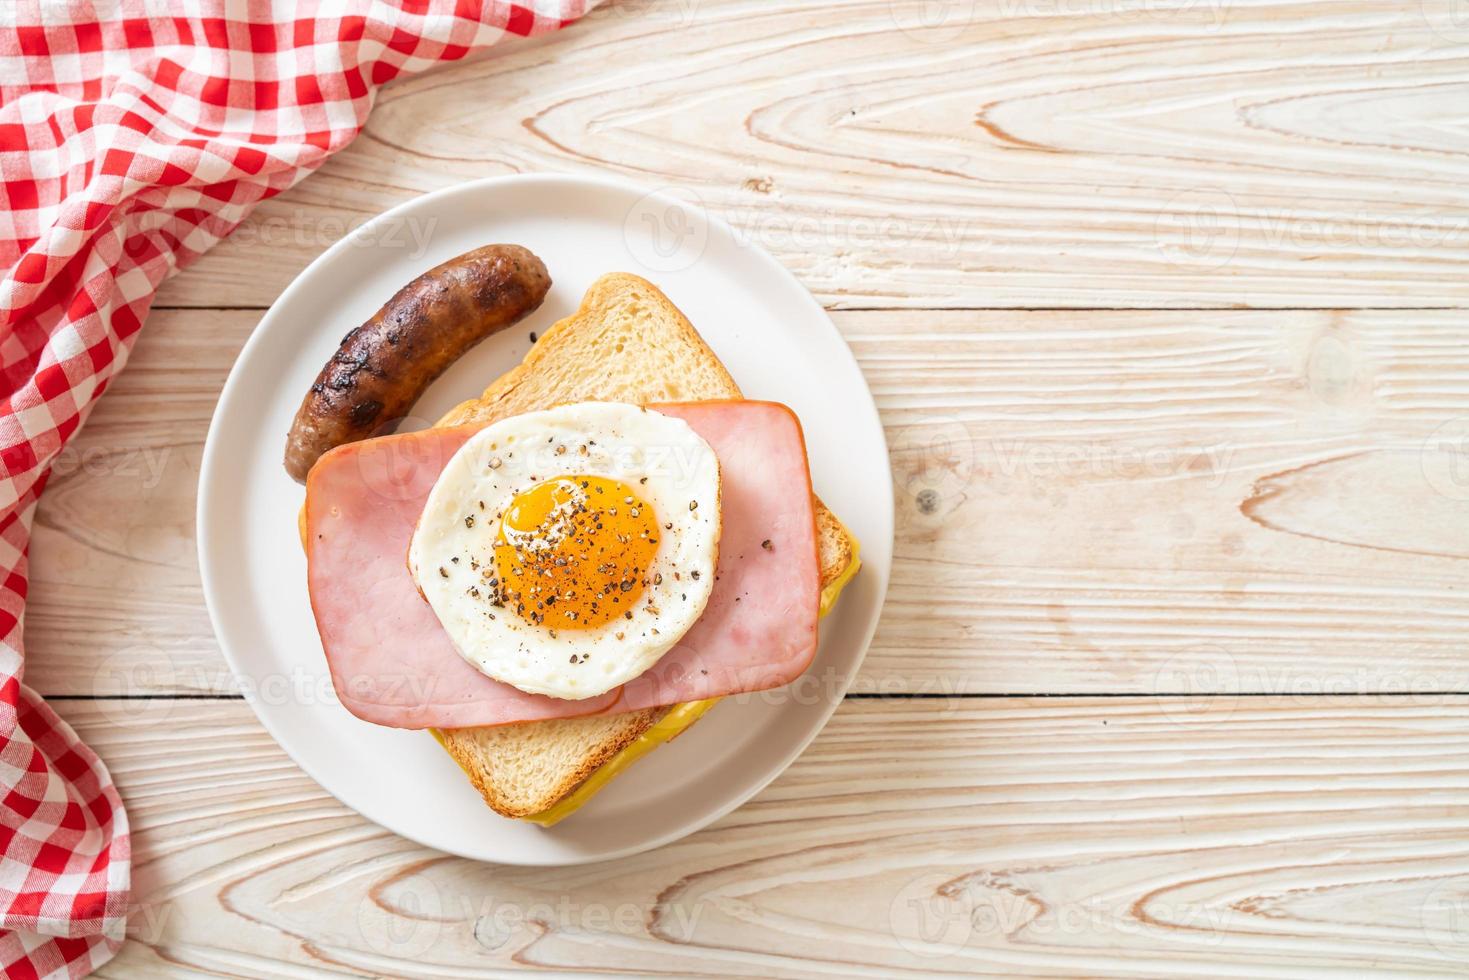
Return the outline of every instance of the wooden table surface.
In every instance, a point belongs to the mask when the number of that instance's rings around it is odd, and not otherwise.
[[[1462,2],[1207,0],[868,0],[628,0],[556,36],[387,87],[359,140],[164,289],[130,364],[61,461],[36,520],[26,674],[111,766],[132,819],[136,915],[110,976],[491,976],[519,969],[689,976],[1160,975],[1296,976],[1469,973],[1469,656],[1469,19]],[[809,750],[763,794],[707,830],[650,854],[585,868],[511,869],[457,860],[401,840],[342,807],[293,765],[238,696],[204,613],[194,551],[194,496],[205,428],[230,364],[265,308],[313,257],[365,219],[412,196],[472,178],[520,172],[611,173],[690,190],[789,267],[827,307],[861,362],[887,425],[898,498],[896,560],[882,624],[853,692]]]

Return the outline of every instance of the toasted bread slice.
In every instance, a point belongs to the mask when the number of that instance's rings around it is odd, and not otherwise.
[[[720,361],[674,304],[654,285],[632,274],[614,273],[601,277],[588,289],[579,309],[547,330],[521,364],[491,384],[480,398],[467,401],[452,409],[436,424],[443,426],[484,423],[577,401],[606,400],[640,403],[742,398],[741,392]],[[561,719],[482,728],[440,730],[435,735],[468,775],[491,808],[504,816],[523,817],[544,811],[657,722],[669,709],[657,708],[617,715]],[[817,500],[817,526],[822,587],[828,587],[842,578],[856,561],[856,545],[836,517]]]
[[[670,709],[662,707],[612,715],[601,715],[488,727],[436,730],[434,734],[494,809],[507,816],[526,816],[547,809],[656,723]]]

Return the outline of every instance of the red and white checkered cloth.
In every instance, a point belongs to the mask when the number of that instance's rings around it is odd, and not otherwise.
[[[109,959],[126,933],[130,849],[127,817],[105,766],[23,682],[22,632],[30,522],[52,461],[125,361],[159,284],[229,234],[257,203],[292,186],[353,139],[366,119],[376,87],[400,75],[465,56],[506,36],[543,33],[578,18],[594,0],[23,0],[0,0],[0,269],[0,636],[0,965],[6,978],[81,976]]]

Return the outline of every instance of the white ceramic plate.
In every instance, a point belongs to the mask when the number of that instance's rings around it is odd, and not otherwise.
[[[205,598],[224,654],[265,727],[302,768],[343,803],[406,838],[465,857],[512,864],[557,865],[605,859],[653,848],[697,830],[743,803],[776,777],[810,742],[836,708],[872,637],[888,580],[893,532],[892,484],[884,438],[872,397],[848,348],[820,306],[783,267],[685,194],[655,193],[619,181],[563,176],[523,176],[474,182],[420,197],[374,219],[321,255],[281,296],[249,338],[224,387],[207,439],[199,487],[198,542]],[[549,830],[494,815],[429,733],[376,727],[353,718],[336,700],[310,609],[296,521],[304,492],[281,467],[285,437],[303,394],[343,336],[416,275],[467,250],[490,242],[522,243],[544,259],[555,283],[542,307],[524,323],[483,343],[437,381],[414,410],[424,425],[520,361],[530,346],[528,335],[573,312],[588,284],[607,271],[633,271],[654,281],[688,315],[748,395],[792,405],[804,424],[816,490],[862,541],[863,570],[822,625],[820,652],[806,677],[789,689],[725,700],[687,734],[638,763],[572,818]]]

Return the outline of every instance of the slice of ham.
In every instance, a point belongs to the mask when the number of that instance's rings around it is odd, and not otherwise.
[[[731,401],[656,405],[655,410],[684,420],[712,446],[721,464],[722,533],[714,589],[703,616],[658,663],[629,684],[594,698],[573,701],[529,694],[482,674],[460,656],[408,572],[405,555],[423,504],[445,463],[479,427],[433,429],[352,443],[322,456],[308,476],[305,525],[311,604],[340,702],[357,717],[376,724],[402,728],[461,728],[626,711],[768,689],[790,683],[806,669],[815,653],[820,582],[809,470],[800,424],[786,406],[768,402]]]

